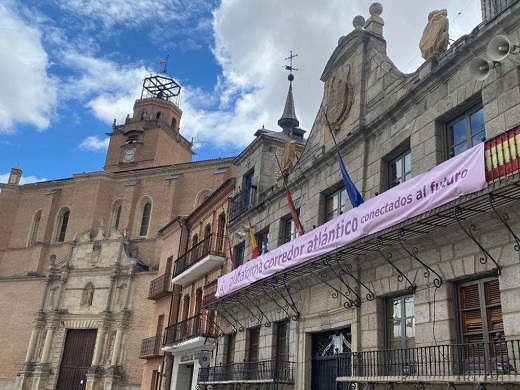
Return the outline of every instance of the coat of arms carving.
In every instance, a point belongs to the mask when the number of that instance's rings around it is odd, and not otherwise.
[[[352,106],[354,98],[353,90],[353,86],[350,79],[351,66],[348,64],[338,71],[337,74],[331,79],[327,95],[327,113],[332,126],[336,132],[339,132],[340,126],[348,116]]]

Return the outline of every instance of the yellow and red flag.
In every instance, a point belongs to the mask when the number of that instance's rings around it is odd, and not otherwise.
[[[250,225],[249,229],[250,237],[252,248],[252,257],[253,259],[258,257],[260,254],[258,246],[256,240],[255,234],[253,229],[251,225]]]

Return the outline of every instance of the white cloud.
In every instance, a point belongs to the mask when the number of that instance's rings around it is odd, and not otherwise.
[[[224,0],[214,12],[213,24],[215,39],[214,56],[223,70],[213,93],[219,100],[221,108],[211,111],[202,105],[203,95],[188,86],[184,87],[182,133],[188,138],[194,137],[197,143],[218,146],[226,145],[245,146],[252,140],[254,131],[263,125],[272,130],[281,130],[276,123],[282,113],[288,88],[287,73],[282,69],[291,49],[298,54],[294,62],[296,80],[293,84],[296,112],[301,127],[310,131],[323,94],[323,84],[319,79],[328,60],[336,46],[338,39],[352,31],[352,19],[359,14],[368,19],[371,1],[361,0],[346,2],[339,0],[322,2],[317,6],[315,0],[274,0],[250,1],[245,6],[243,0]],[[411,72],[423,62],[418,45],[430,11],[447,7],[451,21],[450,32],[453,39],[471,31],[480,21],[480,10],[478,2],[468,5],[467,0],[426,0],[412,4],[407,0],[382,1],[384,8],[382,16],[385,21],[384,35],[388,43],[388,54],[396,65],[406,71]],[[461,17],[456,15],[463,10]]]
[[[0,54],[0,133],[12,132],[17,124],[30,124],[41,130],[48,127],[56,105],[57,97],[56,81],[46,73],[49,66],[48,56],[41,42],[41,34],[39,30],[27,24],[19,17],[13,9],[8,8],[9,2],[4,5],[0,4]]]
[[[33,183],[38,182],[47,181],[47,179],[45,178],[38,178],[34,176],[26,176],[26,177],[22,175],[20,182],[20,185]],[[7,183],[9,178],[10,173],[1,174],[0,172],[0,183]]]
[[[209,12],[215,5],[216,1],[200,0],[190,0],[186,1],[178,0],[113,0],[109,2],[105,0],[90,0],[86,2],[83,0],[55,0],[56,4],[62,9],[75,14],[80,17],[94,19],[102,21],[105,26],[110,27],[117,24],[134,25],[142,25],[149,22],[180,22],[185,21],[198,15],[205,12]]]
[[[86,138],[80,143],[79,148],[84,150],[97,152],[98,151],[105,151],[108,149],[109,139],[108,137],[103,139],[102,139],[97,136],[90,136]]]

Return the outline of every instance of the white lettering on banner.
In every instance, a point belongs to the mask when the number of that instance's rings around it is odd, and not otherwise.
[[[484,159],[484,144],[482,143],[418,176],[411,179],[373,198],[309,232],[242,265],[233,271],[219,278],[216,296],[219,298],[224,296],[290,267],[300,264],[341,247],[362,237],[382,230],[415,216],[440,206],[461,196],[478,191],[486,187]]]

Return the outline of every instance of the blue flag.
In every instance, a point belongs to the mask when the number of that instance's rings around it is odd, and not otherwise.
[[[344,184],[349,198],[353,208],[354,208],[365,202],[355,186],[347,172],[341,156],[338,149],[337,153],[338,161]]]

